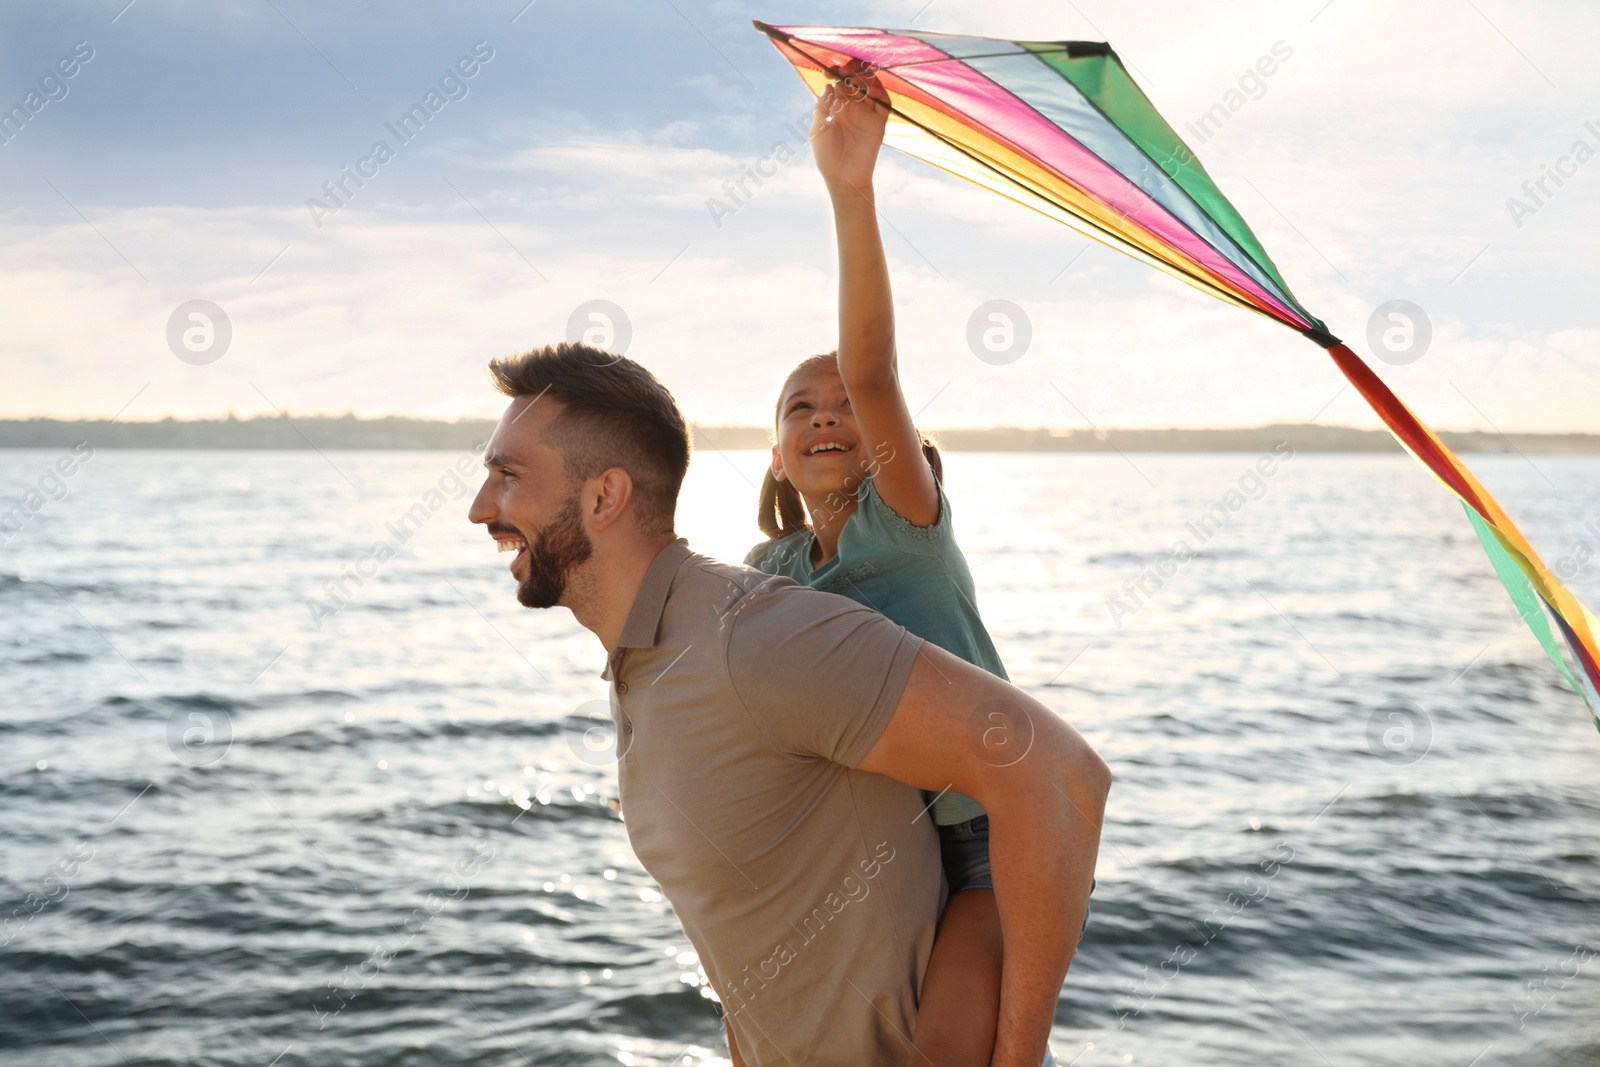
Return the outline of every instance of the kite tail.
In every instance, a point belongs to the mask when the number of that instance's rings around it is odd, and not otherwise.
[[[1357,388],[1403,446],[1441,482],[1458,496],[1495,570],[1518,609],[1551,660],[1584,699],[1600,730],[1600,650],[1594,637],[1600,625],[1586,607],[1552,574],[1510,518],[1452,451],[1403,404],[1361,358],[1340,342],[1326,348],[1343,374]],[[1552,618],[1577,668],[1576,675],[1564,662],[1545,612]]]

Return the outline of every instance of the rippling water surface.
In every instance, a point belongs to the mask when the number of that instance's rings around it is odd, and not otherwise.
[[[698,1064],[720,1049],[720,1025],[685,938],[630,851],[584,705],[605,696],[600,645],[565,613],[521,610],[504,564],[465,515],[452,472],[465,453],[98,452],[0,548],[0,901],[0,1063],[61,1065]],[[1092,923],[1057,1009],[1054,1045],[1063,1064],[1575,1064],[1600,1062],[1600,735],[1511,608],[1457,504],[1406,457],[1298,455],[1253,478],[1254,455],[950,455],[947,480],[986,618],[1014,679],[1075,724],[1116,771]],[[1600,458],[1468,457],[1552,564],[1567,560],[1574,592],[1600,605]],[[698,550],[737,560],[752,542],[757,452],[697,455],[679,525]],[[0,501],[45,485],[57,452],[0,450]]]

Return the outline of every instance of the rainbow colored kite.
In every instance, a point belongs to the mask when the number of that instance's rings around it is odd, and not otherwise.
[[[1600,623],[1549,571],[1500,506],[1442,441],[1410,412],[1367,365],[1298,302],[1250,229],[1179,137],[1158,114],[1107,43],[1014,41],[868,28],[776,27],[756,21],[814,94],[864,67],[875,73],[890,113],[885,142],[954,175],[1006,196],[1225,300],[1284,323],[1323,347],[1406,449],[1459,498],[1496,571],[1550,659],[1587,703],[1600,729]],[[1576,672],[1563,660],[1555,631],[1569,650]]]

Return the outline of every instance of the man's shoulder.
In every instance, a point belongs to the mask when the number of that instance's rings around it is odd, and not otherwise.
[[[766,592],[778,588],[798,585],[788,577],[763,571],[751,565],[730,563],[697,553],[690,553],[677,571],[671,592],[671,596],[702,594],[706,589],[734,586],[749,593]]]
[[[787,576],[769,573],[746,565],[729,563],[692,552],[685,558],[674,578],[667,603],[667,611],[679,624],[704,625],[708,617],[714,618],[713,627],[728,633],[758,630],[767,638],[823,623],[833,616],[881,615],[849,598],[804,585]]]
[[[805,591],[803,587],[787,577],[768,573],[746,565],[729,563],[696,553],[689,553],[677,569],[666,601],[664,615],[667,626],[697,632],[708,627],[715,631],[727,631],[734,620],[752,606],[786,590]]]
[[[862,642],[898,642],[906,630],[877,611],[845,596],[785,579],[754,589],[727,612],[729,660],[768,673],[780,671],[779,658],[826,659],[821,650],[830,649],[837,651]]]

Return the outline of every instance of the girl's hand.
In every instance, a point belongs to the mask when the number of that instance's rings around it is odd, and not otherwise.
[[[885,93],[872,73],[854,73],[847,80],[829,85],[818,99],[813,116],[810,133],[817,166],[830,191],[863,191],[870,185],[878,153],[883,141],[888,114],[886,109],[869,98],[887,98]]]

